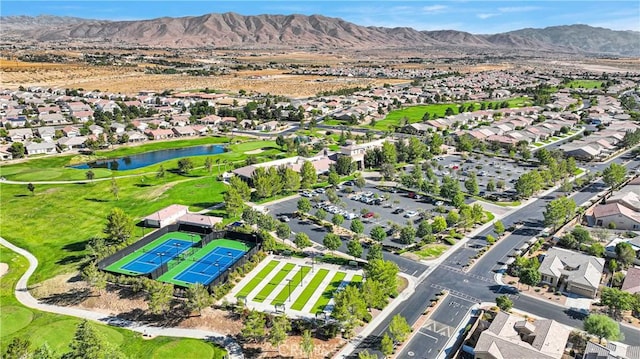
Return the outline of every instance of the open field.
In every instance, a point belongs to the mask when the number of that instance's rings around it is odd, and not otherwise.
[[[242,89],[249,91],[294,97],[304,97],[311,96],[323,91],[332,91],[344,88],[361,87],[372,85],[381,85],[389,80],[337,77],[291,75],[279,70],[241,71],[227,75],[213,76],[191,76],[179,74],[170,75],[156,74],[145,74],[143,67],[94,66],[72,64],[49,64],[29,63],[4,60],[0,73],[2,87],[16,88],[20,86],[37,86],[75,88],[132,94],[137,94],[140,89],[152,90],[160,92],[169,89],[180,91],[202,88],[215,89],[235,94]]]
[[[573,80],[566,84],[565,86],[569,88],[576,88],[593,89],[597,89],[602,87],[603,83],[603,81],[597,80]]]
[[[27,267],[27,260],[3,247],[0,247],[0,256],[4,262],[9,263],[9,271],[2,279],[0,283],[0,320],[2,324],[0,332],[0,342],[7,344],[13,337],[19,337],[30,340],[34,349],[46,343],[59,355],[70,350],[68,346],[74,335],[79,319],[32,310],[23,306],[15,299],[13,292],[16,281],[23,274]],[[201,340],[162,337],[146,340],[138,333],[105,325],[93,324],[99,334],[121,350],[129,358],[171,358],[184,357],[185,353],[193,353],[197,350],[198,355],[189,355],[189,357],[223,358],[225,351]],[[200,354],[205,353],[206,357]]]
[[[421,122],[425,113],[429,112],[431,120],[438,117],[444,117],[446,111],[450,106],[456,113],[458,104],[456,103],[448,103],[446,104],[416,105],[397,110],[391,112],[382,120],[376,122],[374,128],[378,130],[388,130],[393,126],[398,124],[402,118],[406,117],[409,123]],[[515,98],[506,100],[508,103],[510,108],[522,107],[530,105],[530,100],[524,97]],[[465,107],[473,103],[478,110],[483,102],[464,102]],[[485,104],[493,103],[494,105],[502,103],[504,101],[490,101]]]

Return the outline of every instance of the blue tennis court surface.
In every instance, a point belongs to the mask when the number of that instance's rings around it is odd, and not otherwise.
[[[205,256],[199,259],[175,277],[176,280],[194,284],[199,283],[206,285],[210,283],[222,273],[230,267],[239,259],[244,255],[245,251],[223,247],[217,247]]]
[[[146,274],[151,272],[159,267],[163,264],[171,260],[194,245],[193,242],[175,239],[170,239],[165,242],[144,253],[143,254],[121,268],[131,271]]]

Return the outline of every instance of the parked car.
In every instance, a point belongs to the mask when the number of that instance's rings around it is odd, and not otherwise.
[[[414,217],[418,215],[418,212],[416,211],[407,211],[404,215],[405,218],[410,218]]]
[[[313,194],[309,192],[303,192],[301,195],[301,196],[309,198],[313,197]]]
[[[444,205],[444,202],[440,200],[438,201],[436,201],[435,204],[436,206],[440,206]]]
[[[315,192],[320,194],[324,194],[326,192],[324,188],[318,188],[314,190],[316,191]]]
[[[358,217],[357,216],[355,213],[350,212],[348,213],[343,217],[346,217],[344,218],[348,220],[352,220]]]
[[[400,214],[404,212],[404,209],[400,208],[397,208],[391,213],[396,214]]]
[[[362,215],[363,218],[370,218],[374,217],[375,213],[374,215],[374,212],[369,212]]]
[[[285,222],[289,222],[290,220],[290,218],[288,216],[284,215],[280,217],[280,221]]]

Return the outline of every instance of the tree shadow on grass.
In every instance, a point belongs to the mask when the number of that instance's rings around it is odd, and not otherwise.
[[[189,313],[186,313],[182,305],[173,305],[170,310],[167,311],[165,315],[159,314],[153,314],[140,308],[136,308],[124,313],[119,314],[117,317],[132,321],[140,322],[141,324],[162,327],[176,327],[183,321],[189,318]]]
[[[109,202],[109,200],[102,199],[96,198],[84,198],[85,200],[98,203],[102,203]]]
[[[135,184],[134,185],[134,186],[143,188],[145,187],[149,187],[153,186],[152,184],[144,183],[137,183]]]
[[[85,258],[85,256],[77,255],[70,255],[72,256],[67,256],[57,261],[56,260],[56,264],[65,265],[70,264],[77,263],[81,261]]]
[[[88,288],[84,288],[80,289],[73,289],[68,292],[55,294],[41,299],[40,301],[46,304],[52,305],[67,306],[71,306],[80,304],[88,298],[92,296],[92,291]]]
[[[73,242],[75,243],[70,243],[64,246],[63,247],[64,250],[70,252],[75,252],[84,251],[89,242],[89,240],[83,240],[85,241]]]
[[[15,194],[14,197],[19,198],[23,197],[27,197],[29,195],[23,194]]]

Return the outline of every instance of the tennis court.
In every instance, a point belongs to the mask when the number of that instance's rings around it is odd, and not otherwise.
[[[145,274],[151,272],[165,263],[171,260],[192,246],[192,242],[175,239],[171,239],[149,250],[143,249],[143,254],[122,267],[123,269]]]
[[[181,281],[193,284],[200,283],[204,285],[207,285],[230,267],[239,259],[244,255],[245,251],[241,250],[223,247],[217,247],[204,257],[199,259],[194,263],[175,277],[175,279]]]
[[[147,244],[143,247],[127,255],[105,268],[107,270],[116,273],[131,275],[142,275],[150,273],[157,269],[163,264],[172,260],[179,256],[191,248],[201,240],[200,236],[196,234],[181,232],[169,232]]]

